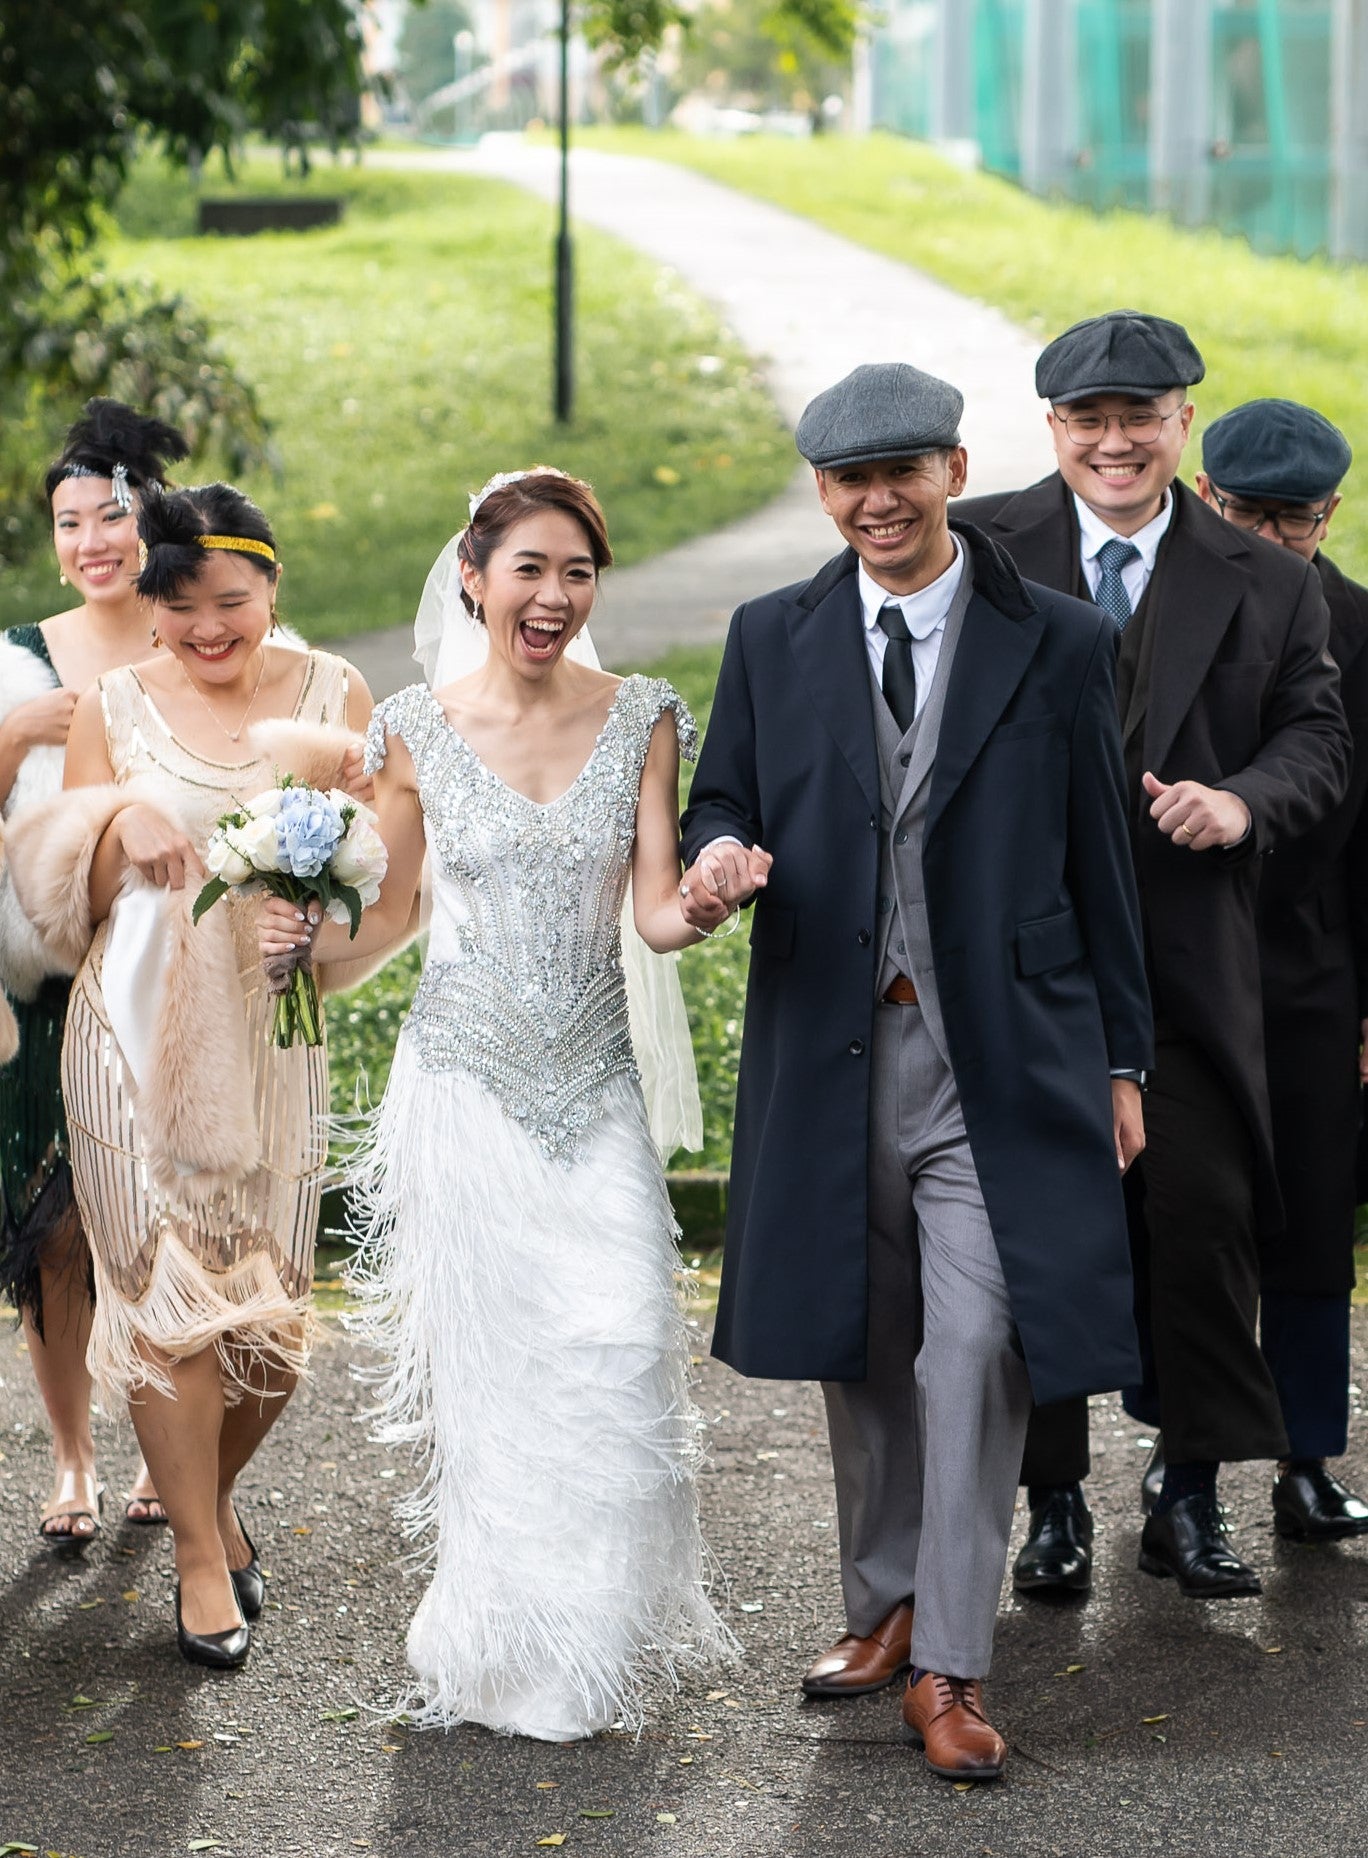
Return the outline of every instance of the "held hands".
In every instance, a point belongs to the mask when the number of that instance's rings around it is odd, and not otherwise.
[[[1142,775],[1142,785],[1152,801],[1150,812],[1160,831],[1171,837],[1175,845],[1194,851],[1235,845],[1246,835],[1252,823],[1248,806],[1235,794],[1186,780],[1166,785],[1149,771]]]
[[[679,888],[681,911],[686,922],[696,929],[710,933],[766,884],[773,857],[758,846],[747,848],[732,841],[708,846],[685,874]]]
[[[321,907],[315,899],[302,909],[284,898],[269,896],[260,899],[257,910],[258,945],[264,962],[295,954],[300,948],[310,946],[322,919]]]
[[[1114,1137],[1118,1166],[1123,1176],[1147,1144],[1143,1124],[1142,1094],[1138,1085],[1130,1079],[1112,1078],[1111,1086]]]
[[[193,844],[184,833],[151,807],[135,803],[117,813],[113,828],[126,862],[148,882],[175,891],[185,888],[188,883],[204,880],[205,870]]]

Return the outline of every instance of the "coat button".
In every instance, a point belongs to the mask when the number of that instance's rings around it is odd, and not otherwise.
[[[875,816],[871,815],[869,819],[869,825],[871,829],[877,829],[877,820]]]
[[[850,1055],[859,1056],[863,1054],[865,1048],[862,1040],[856,1039],[851,1041],[848,1048]]]
[[[857,936],[858,945],[862,948],[869,946],[871,941],[871,935],[869,931],[865,930],[861,930]]]
[[[908,834],[906,830],[900,830],[896,836],[896,842],[899,846],[907,844],[908,839]]]
[[[900,754],[899,759],[900,765],[905,768],[909,766],[910,762],[910,754]]]

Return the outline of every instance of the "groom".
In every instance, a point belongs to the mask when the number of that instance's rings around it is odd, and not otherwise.
[[[745,603],[734,616],[685,823],[684,911],[712,929],[717,903],[755,901],[725,1260],[714,1351],[745,1375],[822,1380],[834,1460],[847,1633],[805,1676],[809,1695],[842,1696],[880,1689],[911,1667],[902,1716],[936,1772],[958,1780],[995,1778],[1006,1756],[982,1703],[1029,1405],[1126,1384],[1137,1368],[1121,1173],[1143,1145],[1139,1076],[1151,1060],[1151,1025],[1125,816],[1109,622],[1092,607],[1023,581],[1001,549],[948,515],[967,478],[957,390],[902,363],[862,367],[809,404],[796,431],[823,506],[848,546],[811,580]]]

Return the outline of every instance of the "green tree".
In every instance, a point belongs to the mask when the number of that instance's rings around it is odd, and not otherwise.
[[[461,0],[427,0],[426,4],[412,7],[404,20],[398,47],[400,77],[410,99],[418,102],[454,79],[456,74],[453,44],[456,35],[471,28],[470,14]]]

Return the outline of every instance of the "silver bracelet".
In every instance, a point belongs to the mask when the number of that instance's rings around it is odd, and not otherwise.
[[[704,939],[726,939],[735,933],[740,925],[741,911],[739,906],[735,906],[731,913],[717,929],[709,930],[695,925],[698,934]]]

